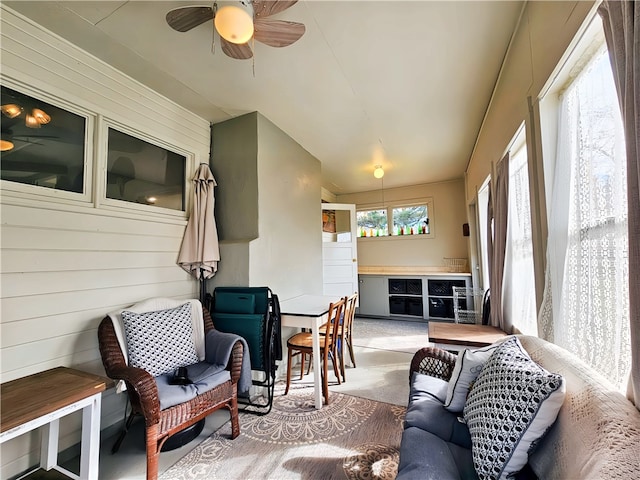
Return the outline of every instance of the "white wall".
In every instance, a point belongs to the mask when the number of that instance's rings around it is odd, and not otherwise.
[[[433,211],[429,213],[432,236],[428,237],[420,235],[415,236],[363,238],[358,239],[358,267],[381,266],[444,267],[444,257],[459,258],[468,258],[468,238],[463,236],[462,225],[467,222],[464,193],[464,180],[433,183],[401,188],[385,189],[384,194],[385,202],[419,201],[428,198],[433,198]],[[356,204],[356,208],[371,205],[379,205],[382,197],[381,190],[338,196],[337,202]]]
[[[213,125],[213,156],[212,167],[217,179],[216,211],[221,241],[221,260],[218,273],[210,282],[209,291],[219,285],[268,286],[283,300],[305,293],[317,293],[322,291],[322,253],[320,200],[321,196],[321,175],[320,162],[269,120],[256,112]]]
[[[321,165],[319,161],[264,116],[258,114],[258,146],[259,198],[260,211],[259,220],[260,237],[251,244],[251,285],[269,285],[283,300],[305,293],[317,294],[322,292],[322,225],[320,204],[321,190]]]
[[[197,296],[197,283],[175,264],[186,222],[186,213],[166,214],[150,208],[139,212],[125,205],[120,208],[101,205],[97,187],[89,196],[61,199],[36,193],[28,196],[9,182],[2,182],[0,208],[2,219],[1,242],[1,292],[0,349],[2,382],[61,365],[104,374],[97,345],[97,325],[107,312],[153,296],[184,298]],[[89,112],[98,132],[104,119],[112,120],[188,153],[188,179],[199,162],[208,162],[210,131],[208,122],[190,113],[65,41],[30,23],[3,6],[0,27],[2,83],[15,89],[22,86],[51,98],[78,106]],[[39,435],[37,431],[4,443],[1,448],[2,465],[1,478],[8,478],[37,463],[39,459]],[[103,395],[102,428],[122,421],[124,398],[111,390]],[[61,422],[61,450],[80,442],[78,415]],[[95,142],[90,157],[99,165],[106,160]],[[104,181],[104,171],[99,166],[92,171],[97,186]]]
[[[210,291],[218,285],[269,286],[281,301],[306,293],[315,294],[322,293],[322,225],[320,204],[321,200],[321,163],[269,120],[256,112],[213,125],[213,169],[218,180],[220,195],[216,197],[216,215],[220,220],[221,244],[221,260],[218,272],[208,285]],[[283,344],[295,330],[284,327],[282,332]],[[286,360],[281,362],[278,375],[284,375]],[[286,356],[286,343],[282,349]]]

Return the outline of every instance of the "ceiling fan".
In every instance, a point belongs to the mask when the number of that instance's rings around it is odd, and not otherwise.
[[[223,52],[228,56],[235,59],[249,59],[253,57],[253,52],[248,42],[252,38],[271,47],[282,47],[290,45],[297,41],[305,32],[305,24],[268,18],[287,9],[295,4],[298,0],[243,0],[234,5],[226,5],[219,8],[216,2],[212,7],[206,6],[196,6],[180,7],[169,11],[166,15],[166,21],[172,28],[180,32],[186,32],[210,20],[214,21],[215,29],[220,37]]]

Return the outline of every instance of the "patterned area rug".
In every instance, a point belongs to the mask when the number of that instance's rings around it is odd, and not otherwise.
[[[330,404],[317,411],[313,405],[312,388],[292,386],[287,396],[283,396],[277,390],[272,412],[262,416],[244,413],[240,417],[241,435],[234,440],[230,440],[231,427],[228,422],[163,474],[160,480],[269,479],[277,480],[292,479],[349,479],[391,480],[396,478],[403,421],[406,408],[335,392],[330,392]]]

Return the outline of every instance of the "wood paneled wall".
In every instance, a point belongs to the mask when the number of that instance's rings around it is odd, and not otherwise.
[[[1,270],[0,370],[2,382],[61,365],[103,374],[97,341],[97,326],[106,313],[150,297],[197,298],[198,284],[175,263],[186,223],[187,213],[165,213],[149,208],[145,210],[103,204],[101,197],[106,152],[100,147],[107,121],[140,133],[141,137],[156,139],[188,154],[187,179],[200,162],[209,162],[210,122],[192,114],[92,56],[16,14],[5,6],[0,6],[1,81],[11,88],[23,88],[33,96],[40,94],[48,99],[77,107],[88,113],[95,131],[88,157],[93,166],[88,196],[57,198],[48,191],[41,196],[37,190],[26,193],[9,182],[2,182],[0,192],[1,238],[0,252]],[[39,432],[24,435],[2,445],[0,478],[11,478],[39,461]],[[111,390],[103,394],[102,429],[123,420],[125,398]],[[80,416],[61,421],[61,450],[80,442]],[[191,200],[191,187],[188,181],[187,199]]]

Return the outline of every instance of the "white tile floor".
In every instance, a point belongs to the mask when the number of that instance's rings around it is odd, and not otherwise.
[[[329,374],[330,390],[399,405],[406,405],[409,391],[408,380],[408,369],[412,355],[410,346],[402,351],[393,351],[369,347],[356,347],[355,352],[357,368],[352,368],[347,361],[346,382],[338,386],[333,375]],[[102,439],[100,455],[100,480],[145,480],[146,463],[143,425],[141,421],[135,423],[125,438],[119,451],[115,454],[110,453],[116,437]],[[218,411],[208,417],[203,432],[194,440],[188,444],[172,451],[161,453],[159,464],[160,475],[229,419],[228,411]],[[413,326],[409,325],[409,330],[402,332],[403,335],[412,336],[417,348],[424,345],[423,338],[415,333]],[[357,343],[357,331],[365,326],[368,319],[356,319],[354,334]],[[311,385],[313,381],[313,371],[307,376],[300,381]],[[73,470],[77,459],[64,466]],[[394,325],[391,321],[389,326],[396,335],[400,329],[393,329]],[[380,335],[391,335],[382,328]],[[376,323],[376,336],[380,327]]]

